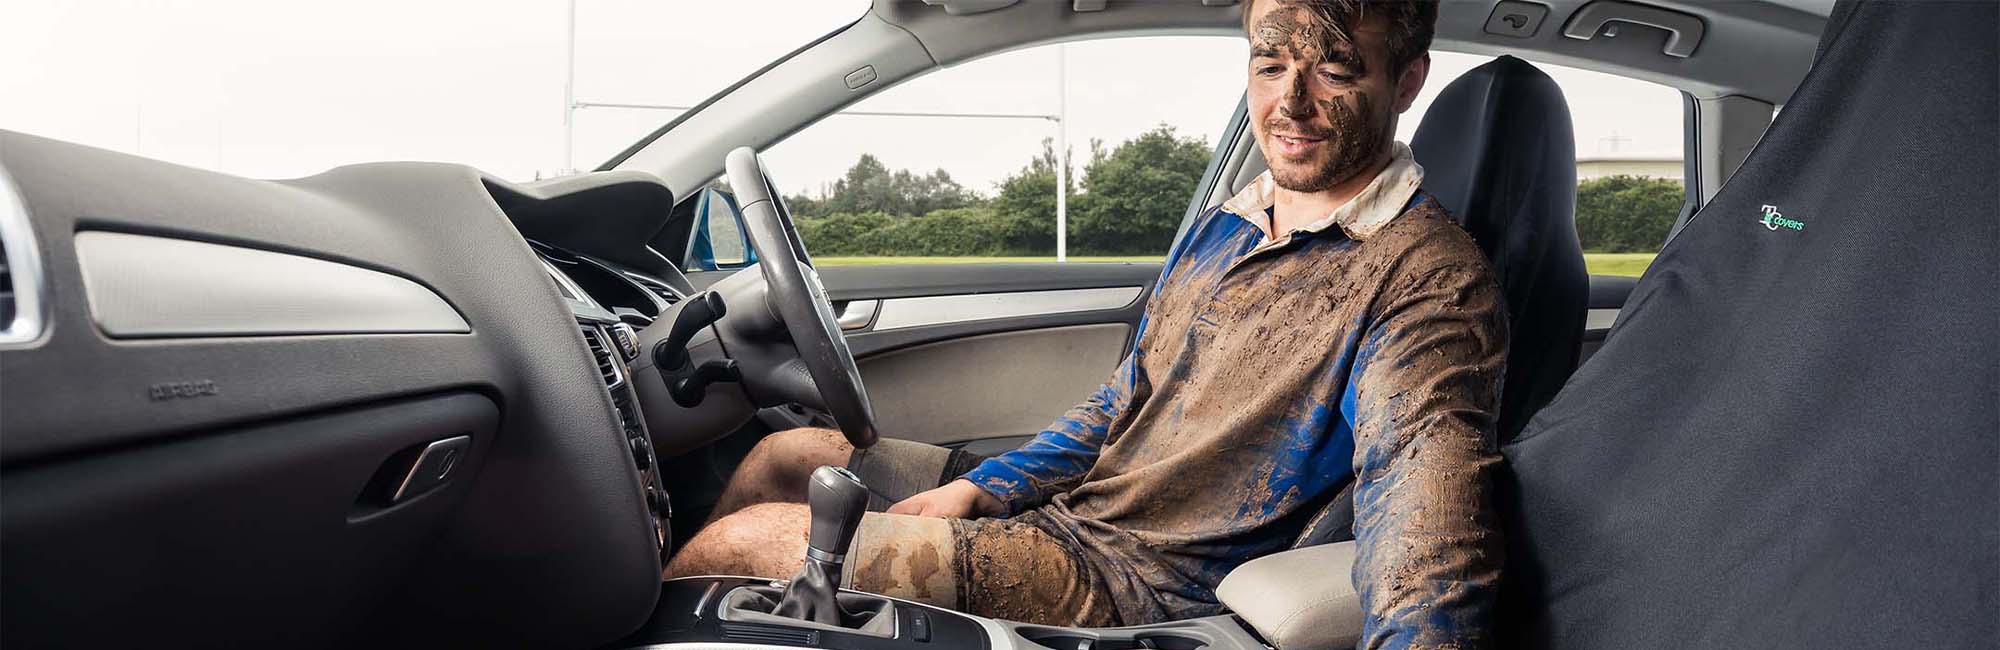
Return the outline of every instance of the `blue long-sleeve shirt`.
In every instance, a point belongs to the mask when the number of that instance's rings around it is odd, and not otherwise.
[[[1482,253],[1446,213],[1411,187],[1411,199],[1368,228],[1332,228],[1268,236],[1268,213],[1245,217],[1220,208],[1203,215],[1169,257],[1130,352],[1105,385],[1022,448],[988,460],[964,476],[997,496],[1015,515],[1070,545],[1106,586],[1126,624],[1218,613],[1213,588],[1229,570],[1248,559],[1290,547],[1310,516],[1346,483],[1355,481],[1357,561],[1353,576],[1366,612],[1363,647],[1484,646],[1501,551],[1486,493],[1496,457],[1491,436],[1507,337],[1500,295]]]

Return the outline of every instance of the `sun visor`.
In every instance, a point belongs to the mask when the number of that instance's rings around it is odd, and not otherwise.
[[[1842,2],[1830,17],[1815,66],[1738,172],[1667,246],[1635,288],[1607,342],[1514,442],[1502,447],[1510,465],[1498,488],[1510,546],[1500,622],[1512,646],[1542,648],[1879,648],[1987,646],[1999,637],[2000,483],[1994,479],[2000,455],[2000,308],[1996,308],[1996,168],[2000,2]]]

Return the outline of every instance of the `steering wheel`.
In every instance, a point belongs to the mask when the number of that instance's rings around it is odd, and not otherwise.
[[[831,304],[784,204],[768,177],[758,152],[748,146],[733,150],[726,159],[726,174],[734,192],[766,286],[765,303],[787,332],[823,409],[835,419],[848,442],[857,449],[872,446],[878,438],[873,413],[860,374],[832,311]]]

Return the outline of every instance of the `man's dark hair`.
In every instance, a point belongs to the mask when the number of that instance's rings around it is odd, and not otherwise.
[[[1338,33],[1344,33],[1371,14],[1383,16],[1388,21],[1387,45],[1392,73],[1399,74],[1411,63],[1427,53],[1433,38],[1439,5],[1438,0],[1261,0],[1265,2],[1277,2],[1285,8],[1311,11],[1317,19],[1338,27]],[[1260,0],[1246,0],[1242,5],[1245,34],[1255,35],[1250,20],[1254,6]]]

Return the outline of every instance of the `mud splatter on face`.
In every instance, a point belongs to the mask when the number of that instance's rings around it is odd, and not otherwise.
[[[1318,55],[1315,59],[1353,43],[1344,25],[1352,16],[1332,8],[1322,6],[1281,3],[1281,8],[1268,14],[1258,23],[1253,32],[1258,45],[1273,48],[1286,48],[1298,52]]]
[[[1260,19],[1252,30],[1253,57],[1289,58],[1290,78],[1275,110],[1259,124],[1275,182],[1286,189],[1301,192],[1320,192],[1358,176],[1380,159],[1386,147],[1389,115],[1371,95],[1379,90],[1357,82],[1368,76],[1368,64],[1348,27],[1361,21],[1361,11],[1338,3],[1285,3]],[[1271,141],[1279,135],[1321,141],[1320,145],[1298,155],[1284,155]],[[1315,95],[1314,80],[1326,75],[1337,89],[1329,97],[1324,90]],[[1333,64],[1341,70],[1338,74],[1321,71],[1324,64]]]
[[[1319,128],[1315,122],[1297,122],[1275,119],[1266,124],[1266,133],[1285,132],[1304,137],[1324,139],[1326,145],[1319,156],[1287,162],[1304,163],[1291,166],[1273,166],[1273,178],[1281,187],[1298,192],[1316,192],[1323,191],[1364,172],[1381,157],[1386,145],[1385,131],[1386,127],[1374,109],[1374,103],[1368,93],[1357,90],[1331,99],[1312,100],[1315,112],[1326,116],[1332,128]]]

